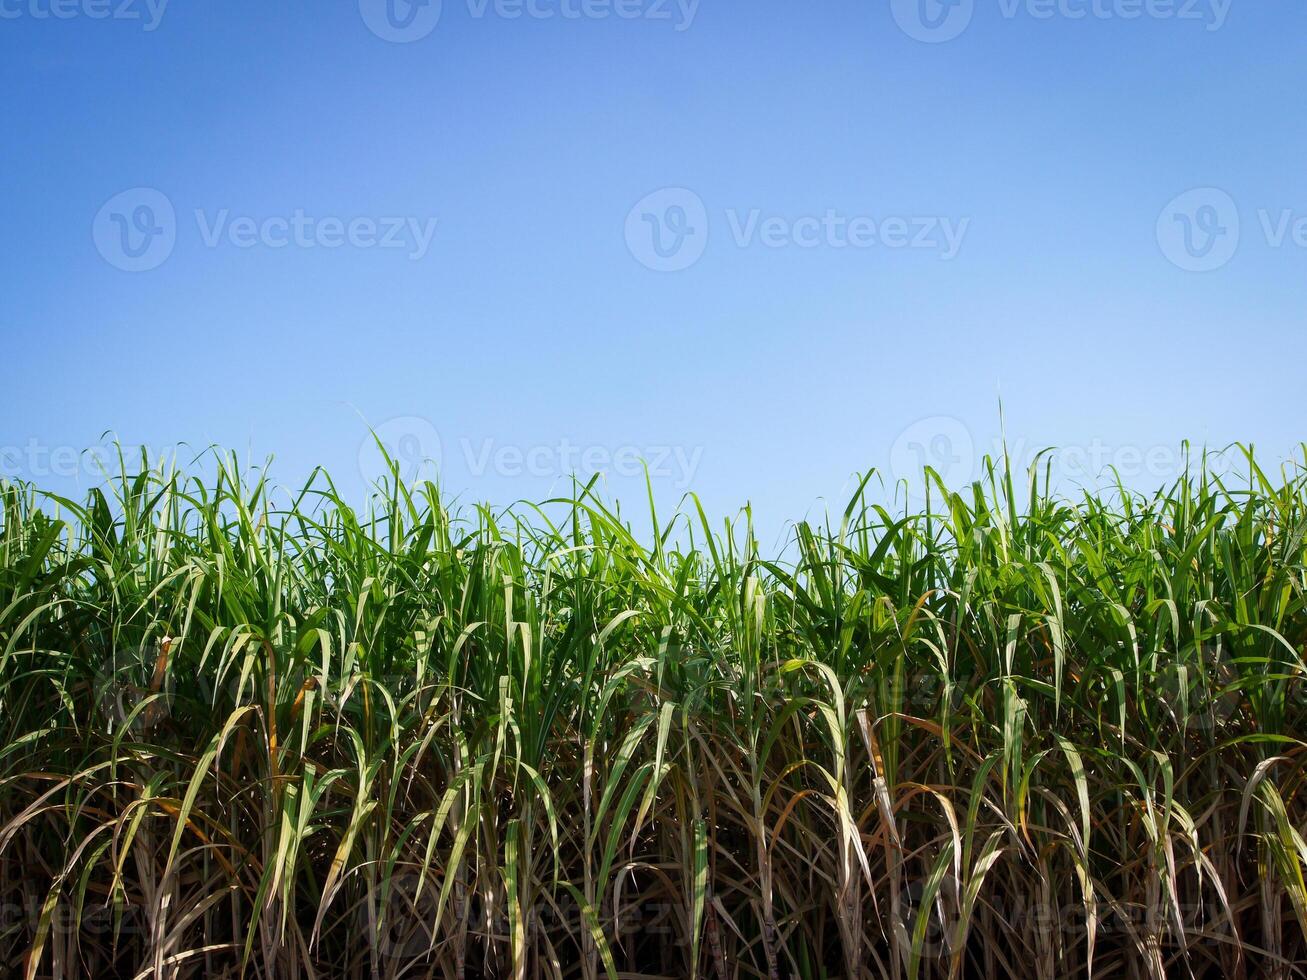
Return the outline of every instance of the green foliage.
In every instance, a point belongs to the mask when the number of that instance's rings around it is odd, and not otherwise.
[[[693,499],[645,544],[587,488],[521,512],[450,514],[436,486],[385,481],[366,513],[349,508],[324,473],[290,496],[218,456],[209,477],[131,466],[77,503],[22,485],[0,485],[0,974],[33,977],[620,977],[1287,976],[1307,970],[1304,805],[1307,477],[1294,466],[1269,479],[1246,452],[1235,481],[1203,461],[1165,491],[1143,497],[1122,487],[1068,501],[994,463],[983,480],[956,493],[934,482],[928,509],[899,515],[871,502],[865,480],[837,525],[798,524],[782,557],[761,555],[747,517],[716,528]]]

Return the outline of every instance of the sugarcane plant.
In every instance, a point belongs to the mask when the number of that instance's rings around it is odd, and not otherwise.
[[[987,461],[981,480],[953,489],[927,469],[924,505],[895,504],[896,488],[867,473],[843,511],[796,526],[775,554],[761,549],[748,510],[719,523],[690,494],[670,519],[650,508],[638,532],[590,481],[538,506],[452,508],[435,482],[404,483],[397,464],[357,508],[322,471],[293,493],[216,452],[185,470],[120,454],[116,470],[75,501],[21,481],[0,484],[0,974],[17,977],[595,978],[1285,977],[1307,973],[1304,647],[1307,642],[1307,476],[1299,459],[1266,474],[1251,451],[1234,448],[1220,467],[1199,453],[1169,486],[1147,494],[1118,480],[1071,497],[1056,491],[1046,466]]]

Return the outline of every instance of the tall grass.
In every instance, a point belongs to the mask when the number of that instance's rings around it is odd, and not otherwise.
[[[875,504],[868,482],[830,522],[798,524],[780,560],[761,553],[748,519],[711,523],[693,498],[642,541],[587,487],[538,507],[449,513],[436,487],[387,481],[366,513],[349,508],[324,473],[293,496],[220,456],[204,479],[142,464],[75,502],[4,484],[0,570],[0,974],[30,977],[753,977],[1166,976],[1289,977],[1307,969],[1304,803],[1307,475],[1295,464],[1269,478],[1246,452],[1229,478],[1197,459],[1188,474],[1154,496],[1124,489],[1062,500],[1040,478],[990,464],[985,480],[952,492],[928,474],[934,504],[906,515]]]

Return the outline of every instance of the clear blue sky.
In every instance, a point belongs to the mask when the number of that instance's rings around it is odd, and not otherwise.
[[[719,514],[751,499],[768,527],[840,499],[852,472],[874,466],[891,473],[935,451],[959,475],[998,437],[1001,398],[1010,443],[1067,448],[1072,471],[1114,461],[1150,484],[1180,441],[1253,440],[1277,459],[1303,438],[1303,367],[1307,341],[1307,191],[1307,112],[1302,93],[1307,7],[1289,0],[866,0],[582,0],[284,3],[249,0],[0,0],[0,320],[6,364],[0,398],[5,472],[64,487],[79,480],[66,456],[111,430],[129,445],[222,444],[258,459],[272,453],[285,483],[323,462],[354,492],[373,463],[360,448],[369,421],[414,459],[438,444],[444,483],[470,500],[546,495],[568,467],[607,469],[612,492],[633,503],[632,453],[655,457],[658,496],[673,504],[687,480]]]

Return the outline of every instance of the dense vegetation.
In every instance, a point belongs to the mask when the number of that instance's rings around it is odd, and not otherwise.
[[[1246,452],[1220,476],[1202,459],[1166,491],[1143,496],[1121,487],[1068,499],[1050,493],[1038,468],[1025,476],[991,464],[986,479],[904,515],[871,502],[887,495],[873,479],[829,523],[797,525],[780,559],[761,554],[745,514],[719,527],[694,502],[641,540],[587,488],[539,507],[449,513],[435,487],[387,481],[366,513],[347,507],[324,474],[289,494],[219,457],[201,478],[140,466],[76,503],[7,483],[0,538],[0,974],[69,977],[556,977],[1297,976],[1307,968],[1304,803],[1307,479],[1298,464],[1267,477]]]

